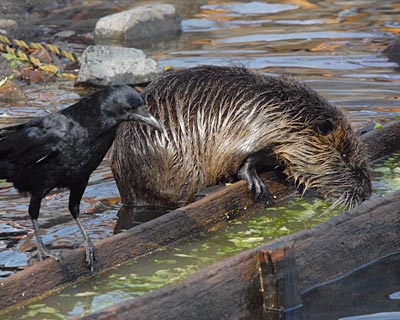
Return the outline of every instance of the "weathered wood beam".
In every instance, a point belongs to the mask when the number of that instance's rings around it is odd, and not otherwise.
[[[362,135],[362,139],[367,147],[370,158],[372,161],[383,157],[400,150],[400,120],[396,120],[389,123],[385,125],[380,129],[370,131]]]

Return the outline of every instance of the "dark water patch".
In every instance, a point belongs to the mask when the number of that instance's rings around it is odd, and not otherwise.
[[[328,320],[343,319],[359,319],[358,315],[364,315],[360,319],[374,319],[374,317],[368,318],[368,314],[378,313],[384,310],[388,313],[385,317],[382,313],[378,319],[390,319],[386,316],[392,316],[399,313],[389,313],[400,310],[400,301],[397,299],[390,299],[389,296],[400,289],[400,253],[396,253],[385,257],[380,258],[356,269],[340,277],[321,284],[307,290],[302,294],[302,314],[305,319],[324,319]]]

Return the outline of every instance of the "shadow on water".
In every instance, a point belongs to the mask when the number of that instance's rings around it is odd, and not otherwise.
[[[115,234],[131,228],[136,226],[142,223],[152,220],[165,214],[170,210],[162,208],[156,207],[132,207],[123,205],[119,210],[117,215],[118,219],[115,225],[114,232]]]
[[[283,310],[282,306],[276,305],[276,310],[267,310],[259,311],[244,319],[249,320],[256,320],[260,319],[271,320],[309,320],[313,319],[336,320],[395,320],[400,319],[400,253],[395,253],[370,262],[339,277],[315,286],[304,291],[301,296],[302,304],[287,310]],[[286,295],[283,291],[282,295]]]
[[[396,253],[373,261],[354,270],[349,273],[337,278],[309,289],[302,294],[303,307],[302,307],[304,319],[356,319],[350,316],[374,314],[380,313],[384,310],[388,315],[400,317],[400,253]],[[391,319],[381,315],[381,320]]]
[[[280,312],[267,310],[254,315],[245,319],[292,320],[323,319],[328,320],[391,320],[400,319],[400,253],[396,253],[378,259],[362,266],[340,277],[318,285],[303,292],[301,298],[303,304],[288,310]]]

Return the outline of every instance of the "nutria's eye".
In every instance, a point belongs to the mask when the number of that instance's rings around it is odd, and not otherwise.
[[[347,158],[347,154],[343,153],[342,156],[342,157],[345,161]]]
[[[327,135],[333,131],[334,129],[334,125],[332,121],[328,119],[329,120],[326,120],[321,123],[317,124],[316,130],[322,135]]]

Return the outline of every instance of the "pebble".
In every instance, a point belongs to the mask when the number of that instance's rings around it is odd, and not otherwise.
[[[5,30],[18,27],[17,26],[17,22],[15,20],[9,19],[0,19],[0,29],[5,29]]]
[[[62,38],[68,38],[76,35],[75,31],[71,30],[65,30],[60,32],[59,32],[55,34],[55,37]]]

